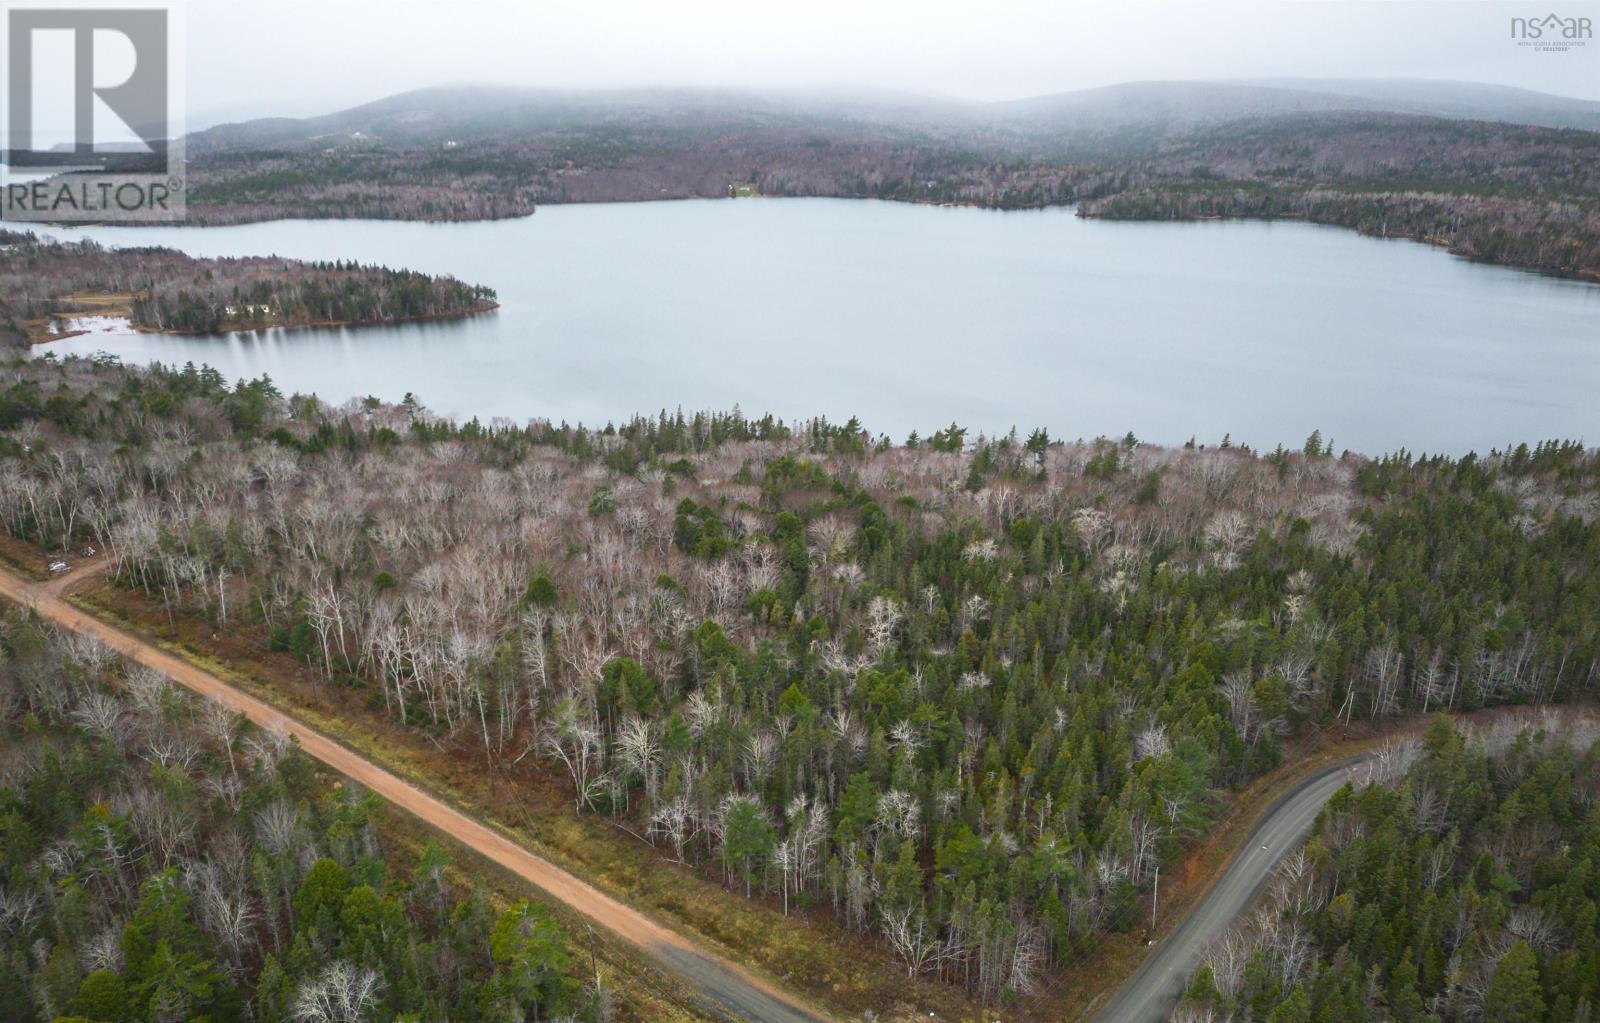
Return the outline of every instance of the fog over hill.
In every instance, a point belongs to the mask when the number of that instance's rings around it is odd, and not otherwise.
[[[1293,90],[1310,90],[1352,101],[1368,101],[1378,109],[1435,116],[1519,123],[1549,127],[1600,130],[1600,103],[1521,88],[1470,82],[1402,78],[1382,79],[1253,79],[1242,84]]]
[[[322,116],[298,119],[270,118],[213,127],[193,135],[193,152],[306,144],[355,133],[390,144],[416,144],[457,139],[507,138],[566,129],[593,129],[607,124],[668,127],[717,126],[724,129],[801,126],[808,123],[846,123],[944,137],[1010,138],[1030,142],[1131,129],[1177,129],[1242,118],[1339,111],[1411,114],[1600,131],[1600,103],[1501,86],[1417,79],[1274,79],[1245,81],[1145,81],[995,103],[943,99],[881,90],[760,91],[692,89],[572,91],[464,84],[419,89]]]
[[[1600,131],[1600,103],[1489,84],[1411,79],[1284,79],[1239,81],[1141,81],[991,105],[1009,119],[1068,130],[1087,128],[1115,128],[1132,124],[1159,123],[1177,126],[1242,118],[1316,112],[1351,111],[1422,115]]]

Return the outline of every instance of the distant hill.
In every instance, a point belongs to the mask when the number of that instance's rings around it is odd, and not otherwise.
[[[1377,111],[1386,109],[1380,102],[1300,88],[1220,82],[1143,81],[990,104],[994,119],[1036,130],[1102,130],[1149,124],[1185,125],[1282,114],[1357,110]]]
[[[1140,124],[1166,124],[1174,127],[1253,117],[1341,111],[1410,114],[1600,131],[1600,103],[1521,89],[1476,83],[1407,79],[1284,79],[1227,82],[1193,81],[1142,81],[991,105],[1003,120],[1047,130],[1117,129]]]
[[[575,92],[455,85],[414,91],[320,117],[262,120],[217,127],[190,137],[189,217],[199,223],[232,223],[283,217],[475,220],[528,215],[542,204],[756,196],[832,196],[1025,209],[1073,202],[1081,215],[1121,219],[1298,218],[1437,243],[1472,258],[1600,279],[1600,103],[1468,82],[1284,80],[1268,82],[1141,82],[1001,103],[977,103],[884,92],[758,92],[723,90]]]
[[[1275,79],[1244,81],[1145,81],[996,103],[963,102],[882,91],[789,92],[679,89],[581,92],[480,85],[454,85],[415,90],[319,117],[262,119],[213,127],[191,136],[191,153],[315,144],[348,145],[354,136],[391,145],[433,144],[453,140],[503,140],[606,127],[718,130],[855,126],[890,132],[1026,147],[1129,131],[1182,131],[1201,124],[1280,115],[1352,111],[1420,115],[1600,131],[1600,102],[1477,83],[1404,79]]]
[[[453,140],[511,140],[567,131],[593,132],[611,126],[639,129],[748,130],[768,127],[827,126],[854,123],[881,128],[940,132],[970,130],[983,124],[983,106],[893,93],[787,93],[726,90],[627,90],[578,92],[477,85],[452,85],[415,90],[323,116],[299,119],[271,118],[217,126],[191,135],[190,153],[198,153],[322,142],[343,144],[356,134],[391,145],[433,144]]]
[[[1242,84],[1287,90],[1310,90],[1328,96],[1373,104],[1371,109],[1451,118],[1507,122],[1549,127],[1600,131],[1600,102],[1556,95],[1514,87],[1468,82],[1402,78],[1398,79],[1269,79],[1249,81]]]

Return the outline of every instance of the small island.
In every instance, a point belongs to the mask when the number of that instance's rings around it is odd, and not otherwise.
[[[91,240],[65,242],[42,238],[30,232],[0,231],[0,340],[18,344],[44,343],[83,332],[75,325],[88,318],[121,318],[136,330],[185,334],[273,328],[382,324],[473,315],[497,309],[494,289],[414,271],[346,262],[311,262],[277,257],[199,258],[161,247],[107,248]]]

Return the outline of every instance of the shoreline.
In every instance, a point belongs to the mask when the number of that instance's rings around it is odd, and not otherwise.
[[[499,302],[490,302],[469,310],[375,320],[324,320],[254,325],[225,325],[214,331],[193,331],[151,327],[133,323],[130,312],[99,313],[104,317],[124,320],[131,333],[164,335],[182,337],[197,337],[220,336],[236,333],[261,333],[273,330],[290,331],[313,328],[359,328],[392,326],[405,323],[428,322],[462,319],[493,313],[500,308]],[[54,342],[95,333],[90,330],[79,329],[37,337],[30,334],[27,340],[27,349],[42,347]],[[72,317],[72,313],[52,314],[62,318]],[[110,336],[128,336],[120,331]]]
[[[1270,223],[1290,221],[1349,232],[1379,241],[1401,241],[1419,244],[1441,250],[1450,255],[1478,265],[1496,267],[1553,278],[1600,285],[1600,268],[1561,269],[1490,259],[1457,250],[1450,239],[1436,236],[1420,236],[1399,232],[1380,234],[1330,220],[1317,219],[1298,213],[1247,215],[1208,214],[1178,217],[1142,217],[1112,216],[1078,212],[1079,218],[1110,223],[1177,224],[1215,222],[1247,222]]]
[[[1296,221],[1350,231],[1369,238],[1403,240],[1428,245],[1475,263],[1600,285],[1600,267],[1567,269],[1486,258],[1456,250],[1449,239],[1399,233],[1375,234],[1356,226],[1294,212],[1262,215],[1199,214],[1190,216],[1123,216],[1084,212],[1084,200],[1075,198],[1058,202],[1003,203],[976,199],[945,199],[864,195],[795,195],[762,193],[753,195],[729,196],[724,194],[704,195],[643,196],[590,201],[546,201],[540,205],[570,207],[699,201],[730,201],[754,199],[876,201],[914,206],[991,210],[998,212],[1021,212],[1057,209],[1071,210],[1081,219],[1128,223],[1193,223],[1219,221]],[[190,219],[170,224],[129,223],[38,224],[57,229],[104,227],[165,227],[216,229],[300,220],[310,222],[353,222],[423,224],[436,226],[497,223],[530,218],[537,212],[537,207],[527,213],[498,216],[447,218],[409,217],[346,217],[320,216],[305,210],[286,210],[280,215],[213,221]],[[208,332],[170,332],[200,334]]]

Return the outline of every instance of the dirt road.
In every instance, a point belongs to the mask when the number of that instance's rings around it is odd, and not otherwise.
[[[1301,780],[1269,808],[1208,893],[1195,905],[1172,932],[1156,944],[1139,968],[1129,977],[1094,1018],[1093,1023],[1150,1023],[1167,1018],[1209,942],[1227,931],[1251,905],[1282,858],[1299,846],[1314,824],[1318,812],[1347,779],[1349,768],[1364,759],[1360,757],[1328,767]]]
[[[182,686],[241,713],[259,726],[285,729],[314,758],[378,794],[459,843],[525,879],[539,889],[635,945],[684,980],[710,1007],[730,1017],[762,1023],[820,1023],[829,1019],[784,990],[735,963],[701,949],[695,943],[598,890],[317,731],[201,669],[66,603],[62,598],[67,591],[99,569],[94,564],[41,583],[31,582],[0,568],[0,596],[35,609],[40,616],[62,628],[97,639],[129,659],[164,673]]]
[[[1288,788],[1266,810],[1208,892],[1200,899],[1165,937],[1157,941],[1137,970],[1111,996],[1091,1023],[1155,1023],[1168,1017],[1208,944],[1227,932],[1252,906],[1282,859],[1300,847],[1325,803],[1355,774],[1358,782],[1369,779],[1374,768],[1381,774],[1399,769],[1401,763],[1382,761],[1383,745],[1375,742],[1368,750],[1308,773]],[[1561,707],[1501,707],[1454,715],[1458,726],[1468,729],[1491,746],[1507,744],[1525,730],[1564,735],[1580,749],[1600,739],[1600,708],[1587,704],[1571,704]],[[1418,737],[1429,719],[1421,716],[1397,724],[1389,735]]]

